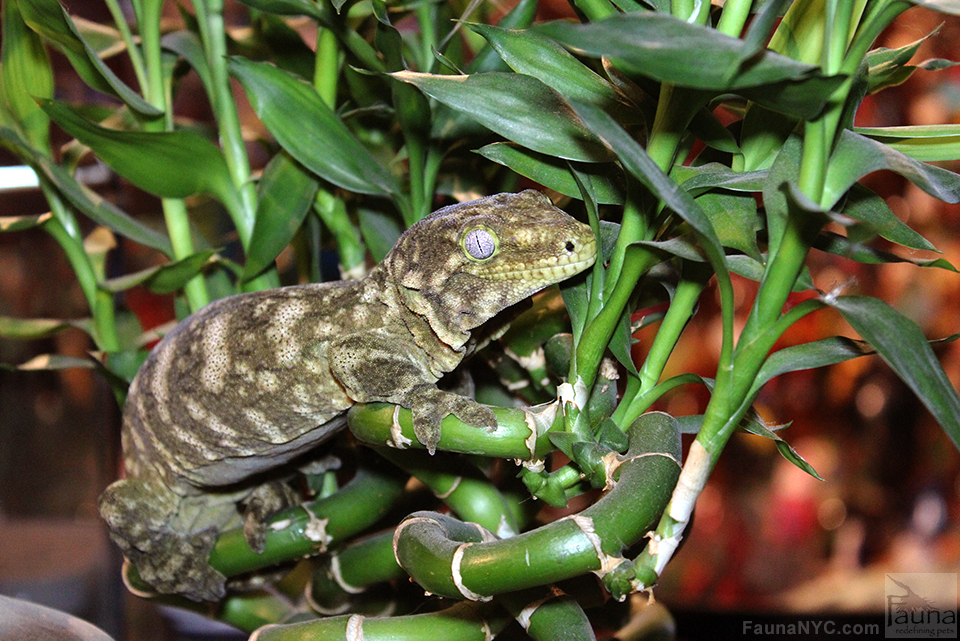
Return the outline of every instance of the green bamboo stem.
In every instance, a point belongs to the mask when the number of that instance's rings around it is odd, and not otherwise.
[[[91,311],[94,322],[94,342],[99,350],[110,352],[119,350],[121,346],[117,332],[113,294],[98,287],[99,280],[88,255],[84,249],[83,242],[69,233],[62,223],[62,219],[68,217],[72,219],[72,215],[66,209],[55,190],[44,188],[44,192],[52,211],[60,212],[44,224],[44,228],[57,242],[63,250],[77,278]]]
[[[256,209],[257,198],[255,186],[250,177],[250,166],[227,70],[226,27],[223,18],[223,0],[194,0],[193,4],[196,11],[202,40],[212,78],[212,92],[210,98],[218,128],[221,145],[233,182],[240,194],[243,210],[230,212],[242,245],[246,250],[250,245]]]
[[[492,604],[460,603],[439,612],[391,617],[366,617],[359,615],[346,615],[283,625],[272,625],[261,628],[250,637],[250,641],[314,641],[318,639],[335,639],[354,638],[369,641],[422,641],[426,639],[441,639],[455,641],[487,641],[506,626],[510,619],[502,609]]]
[[[269,519],[264,551],[260,555],[249,548],[241,529],[227,531],[220,535],[210,557],[210,564],[226,576],[234,576],[312,554],[334,543],[345,540],[370,527],[389,511],[402,493],[406,477],[391,466],[383,466],[376,470],[360,468],[353,479],[338,492],[328,497],[279,512]]]
[[[156,131],[173,130],[173,117],[164,80],[160,38],[160,22],[163,3],[159,0],[147,0],[139,4],[138,23],[140,33],[143,59],[146,71],[146,84],[143,88],[144,97],[147,102],[165,113],[165,117],[144,121],[142,125],[145,131]],[[161,204],[175,259],[179,260],[194,254],[194,248],[187,209],[183,200],[163,198]],[[190,311],[195,312],[210,302],[203,276],[197,275],[185,284],[184,291]]]
[[[455,598],[486,600],[490,596],[548,584],[592,571],[604,575],[620,563],[622,550],[641,538],[663,509],[679,473],[680,440],[676,420],[662,413],[650,413],[634,422],[628,430],[630,446],[626,454],[617,458],[608,471],[613,488],[599,501],[576,516],[567,517],[510,539],[497,540],[489,532],[446,516],[429,512],[414,513],[398,526],[395,542],[396,557],[415,581],[432,593]]]
[[[497,602],[506,608],[534,641],[595,641],[596,638],[591,624],[577,600],[555,588],[540,588],[504,595],[498,598]]]
[[[750,11],[753,5],[752,0],[728,0],[724,4],[720,19],[716,28],[719,32],[735,38],[739,38],[750,15]]]
[[[116,0],[105,0],[107,6],[115,25],[121,36],[126,46],[130,62],[141,89],[148,85],[147,74],[143,59],[139,48],[135,45],[131,31],[123,12]]]
[[[393,550],[393,530],[387,530],[373,535],[319,558],[320,565],[314,573],[308,588],[307,597],[313,608],[326,615],[363,612],[367,609],[371,587],[406,578],[406,572],[398,565]]]
[[[392,463],[424,484],[462,519],[479,524],[503,537],[508,537],[519,533],[521,526],[521,510],[497,489],[495,485],[481,475],[477,470],[465,469],[462,461],[449,458],[429,457],[420,451],[378,448],[378,453]]]
[[[492,407],[499,425],[494,432],[469,426],[450,415],[443,419],[441,437],[436,449],[441,451],[454,452],[528,461],[540,460],[553,449],[548,437],[548,432],[562,425],[563,418],[555,403],[526,409]],[[386,403],[371,403],[354,405],[348,413],[348,424],[354,436],[366,443],[402,449],[426,449],[416,439],[413,430],[410,410]]]
[[[340,59],[341,51],[335,33],[319,25],[316,40],[316,51],[314,75],[314,86],[318,94],[331,109],[335,109],[338,88]]]

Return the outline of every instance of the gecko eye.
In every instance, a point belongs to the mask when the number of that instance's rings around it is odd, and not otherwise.
[[[466,234],[463,241],[464,248],[470,257],[479,260],[483,260],[491,257],[494,253],[496,249],[496,240],[492,233],[484,229],[473,229]]]

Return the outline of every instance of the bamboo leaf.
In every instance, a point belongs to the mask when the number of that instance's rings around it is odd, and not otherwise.
[[[161,197],[184,198],[200,193],[213,195],[231,211],[242,210],[239,195],[233,185],[226,162],[220,149],[208,140],[191,131],[151,132],[113,130],[102,127],[85,119],[73,108],[55,101],[42,101],[41,105],[47,114],[68,133],[87,146],[99,157],[119,174],[140,188]]]
[[[265,169],[258,185],[258,204],[254,226],[246,258],[242,280],[252,278],[271,265],[277,256],[290,242],[302,224],[312,204],[319,185],[317,179],[285,153],[280,153],[272,159]]]
[[[50,98],[54,93],[54,80],[52,66],[42,39],[24,23],[17,0],[9,0],[2,5],[2,66],[0,70],[0,90],[4,109],[0,111],[0,118],[7,118],[5,111],[9,109],[9,116],[26,135],[33,145],[42,149],[49,155],[49,121],[36,104],[35,98]]]
[[[871,128],[861,127],[853,128],[855,132],[883,144],[916,160],[928,162],[960,160],[960,125],[952,124],[922,126],[885,127]]]
[[[915,160],[889,146],[848,130],[844,130],[829,162],[824,189],[824,207],[831,207],[863,176],[876,171],[886,169],[904,176],[927,193],[948,203],[960,203],[960,176],[944,169]]]
[[[770,108],[810,118],[819,113],[832,92],[844,81],[842,77],[826,78],[818,75],[818,68],[766,50],[755,53],[751,44],[707,27],[682,21],[668,14],[653,12],[637,12],[617,15],[586,24],[557,21],[537,25],[535,29],[570,49],[588,56],[610,58],[617,67],[628,73],[652,78],[678,86],[717,92],[737,92]]]
[[[575,102],[574,108],[584,123],[614,151],[624,167],[641,182],[668,207],[674,211],[696,231],[704,252],[718,274],[726,274],[723,248],[712,223],[690,194],[670,179],[635,141],[606,113],[591,105]]]
[[[857,183],[849,191],[840,212],[844,215],[864,223],[874,232],[889,241],[912,249],[931,251],[938,251],[929,241],[904,223],[891,211],[885,200],[861,184]]]
[[[709,192],[698,197],[696,201],[710,220],[722,245],[743,252],[758,261],[762,260],[757,241],[757,232],[760,227],[756,203],[752,195],[715,192]]]
[[[501,142],[484,146],[476,151],[482,156],[507,167],[520,174],[548,188],[570,197],[581,198],[581,194],[567,167],[567,162],[548,155],[538,153],[512,143]],[[622,204],[625,198],[624,191],[625,187],[621,172],[611,165],[592,163],[578,163],[577,170],[590,175],[595,191],[597,202],[603,204]]]
[[[489,25],[469,23],[468,27],[482,35],[489,42],[504,61],[516,72],[534,77],[555,90],[564,97],[597,105],[608,111],[627,112],[627,107],[611,84],[583,64],[557,43],[534,30],[510,30]]]
[[[862,263],[867,264],[908,263],[923,267],[934,267],[948,270],[957,273],[957,268],[944,258],[924,259],[905,257],[889,252],[871,247],[834,233],[824,231],[819,235],[814,244],[817,249]]]
[[[52,218],[52,214],[48,211],[47,213],[36,215],[12,216],[0,216],[0,232],[16,231],[20,231],[42,225],[43,223]]]
[[[359,208],[358,215],[360,230],[365,243],[375,261],[379,263],[393,247],[404,230],[396,217],[392,217],[378,211],[367,208]]]
[[[510,140],[537,152],[574,161],[597,162],[611,159],[611,154],[583,124],[580,119],[558,93],[534,77],[513,73],[488,73],[469,75],[439,75],[402,71],[390,75],[395,78],[415,85],[424,93],[446,105],[469,115],[479,123]]]
[[[0,142],[28,164],[44,179],[48,180],[60,193],[69,202],[96,222],[109,228],[115,232],[145,246],[160,250],[168,256],[172,255],[173,251],[168,237],[142,224],[79,182],[65,169],[31,147],[14,131],[6,127],[0,127]]]
[[[761,170],[746,172],[737,172],[724,165],[717,163],[709,163],[701,166],[675,166],[671,172],[671,177],[685,189],[696,195],[708,189],[717,188],[739,192],[757,192],[762,191],[764,182],[768,174],[768,170]]]
[[[16,366],[3,363],[0,366],[1,369],[28,371],[41,371],[60,370],[76,368],[93,369],[97,369],[97,362],[91,358],[78,357],[59,354],[44,354],[35,357],[26,362]]]
[[[148,103],[122,81],[100,58],[97,53],[82,37],[64,8],[55,0],[19,0],[22,15],[28,26],[42,36],[68,58],[74,69],[89,86],[99,91],[118,97],[133,110],[148,117],[159,116],[162,112]]]
[[[784,348],[772,353],[763,364],[754,381],[748,397],[753,397],[769,380],[786,373],[823,367],[843,362],[861,356],[876,353],[866,342],[843,337],[831,337]]]
[[[162,294],[174,292],[182,288],[188,281],[201,272],[215,253],[214,250],[206,250],[173,262],[149,268],[130,274],[116,278],[110,279],[99,285],[103,289],[114,293],[123,291],[142,284],[153,292]]]
[[[88,333],[92,333],[93,329],[92,320],[88,318],[72,320],[36,318],[32,319],[25,319],[0,316],[0,337],[23,340],[32,340],[46,337],[70,328],[78,328]]]
[[[231,72],[242,84],[257,114],[279,143],[290,155],[308,169],[331,183],[353,192],[375,195],[388,196],[400,193],[396,177],[383,167],[357,139],[310,85],[268,63],[255,62],[239,57],[232,57],[229,63]]]
[[[947,376],[924,335],[916,324],[879,299],[868,297],[844,296],[840,297],[824,297],[824,302],[838,310],[844,318],[877,352],[925,405],[956,446],[960,449],[960,397]]]

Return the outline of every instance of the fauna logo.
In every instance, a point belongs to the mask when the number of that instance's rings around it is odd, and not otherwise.
[[[885,587],[885,637],[890,638],[957,638],[957,574],[909,573],[886,574]]]

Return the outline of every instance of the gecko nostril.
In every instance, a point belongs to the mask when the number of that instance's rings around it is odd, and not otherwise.
[[[572,240],[567,240],[565,245],[566,251],[570,253],[574,252],[576,248],[576,243]]]

